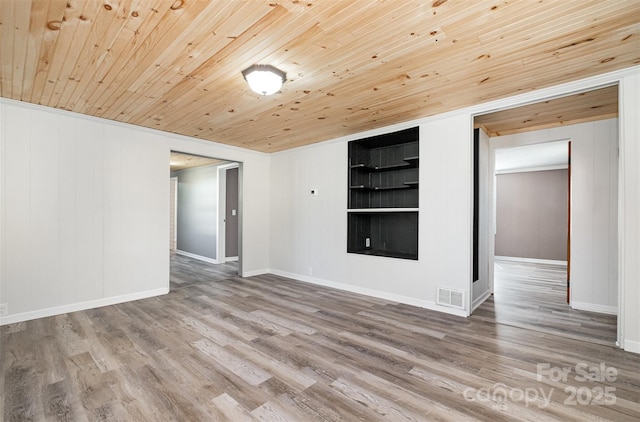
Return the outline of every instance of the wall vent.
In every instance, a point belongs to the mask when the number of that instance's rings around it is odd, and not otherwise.
[[[451,307],[459,309],[464,310],[464,291],[447,288],[438,287],[437,292],[437,304],[439,305]]]

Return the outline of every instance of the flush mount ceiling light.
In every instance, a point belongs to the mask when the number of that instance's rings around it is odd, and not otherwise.
[[[262,95],[271,95],[279,91],[286,79],[286,74],[282,71],[270,65],[263,65],[255,64],[244,70],[242,73],[250,88],[255,92]]]

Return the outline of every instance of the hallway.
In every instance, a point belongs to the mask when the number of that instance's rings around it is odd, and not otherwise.
[[[171,289],[209,282],[219,281],[238,276],[238,271],[239,261],[226,262],[221,264],[213,264],[178,254],[172,254],[170,261],[170,277]]]
[[[473,317],[488,320],[494,320],[497,324],[513,326],[558,335],[573,339],[610,346],[615,345],[617,332],[617,316],[572,309],[566,302],[566,265],[538,264],[495,259],[495,273],[494,295],[474,312]]]

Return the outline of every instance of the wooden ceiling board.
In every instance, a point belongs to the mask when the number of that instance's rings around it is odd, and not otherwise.
[[[204,13],[206,2],[196,1],[174,10],[171,5],[167,10],[166,2],[160,2],[157,9],[152,9],[150,15],[159,14],[162,9],[167,13],[159,20],[157,26],[149,26],[145,28],[148,33],[136,33],[130,34],[124,32],[118,42],[126,49],[128,39],[132,39],[138,48],[127,50],[124,55],[110,54],[117,49],[112,48],[106,58],[114,63],[106,63],[108,70],[98,90],[92,92],[88,99],[86,112],[93,115],[99,115],[105,118],[118,119],[118,116],[127,116],[128,110],[121,106],[122,101],[135,92],[141,103],[148,94],[148,88],[159,81],[165,84],[170,85],[169,77],[164,75],[168,73],[181,77],[186,76],[177,69],[171,69],[170,63],[182,55],[183,49],[187,46],[187,42],[183,41],[185,34],[200,14]],[[138,18],[143,17],[137,9],[131,13],[138,12]]]
[[[86,107],[91,93],[104,92],[99,90],[108,83],[107,74],[108,66],[126,68],[135,49],[126,49],[126,45],[142,33],[146,34],[159,23],[162,15],[153,11],[158,4],[158,0],[137,1],[129,5],[122,2],[118,4],[109,3],[110,9],[103,6],[95,20],[94,26],[79,58],[79,64],[73,70],[68,83],[76,86],[64,90],[67,95],[62,97],[59,104],[68,104],[78,111],[86,112]],[[112,51],[124,51],[119,57],[120,63],[114,63]],[[109,17],[113,12],[118,16],[114,23]],[[90,84],[97,87],[90,92],[86,92]],[[148,19],[140,19],[146,12]],[[110,39],[109,43],[102,42]]]
[[[193,168],[211,165],[215,165],[225,163],[227,161],[218,159],[201,156],[190,154],[173,151],[171,151],[170,156],[170,171],[178,171]]]
[[[265,41],[254,46],[254,51],[246,52],[237,48],[241,45],[249,45],[248,40],[259,36],[261,32],[267,29],[269,22],[262,19],[255,22],[248,31],[238,37],[234,38],[234,42],[227,45],[190,72],[188,78],[182,80],[176,85],[164,90],[159,98],[163,105],[155,110],[156,115],[160,114],[164,120],[163,123],[173,126],[176,121],[181,122],[185,120],[182,116],[176,116],[170,111],[175,107],[180,107],[185,116],[192,116],[196,111],[201,110],[203,106],[209,106],[211,102],[204,105],[199,100],[194,101],[192,91],[199,91],[205,93],[209,92],[208,87],[214,85],[217,80],[230,76],[235,76],[235,68],[230,68],[227,63],[230,56],[237,54],[248,57],[257,54],[269,45]],[[241,93],[244,86],[244,80],[239,81],[237,77],[232,83],[222,86],[216,94],[216,100],[226,101],[225,94],[231,99],[236,93]],[[283,8],[274,8],[269,14],[270,18],[275,19],[274,24],[279,25],[279,18],[284,18],[288,12]],[[145,109],[140,112],[136,112],[131,116],[132,120],[142,122],[150,116],[146,116]],[[247,59],[242,71],[253,63]],[[244,44],[237,44],[238,40],[244,40]],[[212,88],[211,92],[215,92],[216,88]]]
[[[235,33],[236,29],[234,25],[223,26],[225,21],[232,22],[226,18],[226,14],[241,13],[230,8],[226,13],[219,13],[215,10],[205,10],[206,19],[195,19],[183,33],[184,37],[173,41],[165,51],[173,53],[154,59],[158,63],[169,63],[165,66],[161,65],[151,69],[147,74],[141,74],[127,93],[108,106],[117,110],[123,107],[135,121],[138,110],[146,110],[147,105],[159,101],[164,105],[170,102],[172,107],[183,107],[178,101],[178,96],[166,97],[169,92],[177,92],[185,96],[192,96],[192,91],[197,84],[199,76],[199,69],[203,66],[212,67],[206,63],[210,60],[209,54],[220,52],[233,43],[234,37],[226,37],[209,36],[200,46],[194,33],[198,28],[209,25],[213,28],[219,27],[222,33]],[[258,13],[248,14],[245,21],[253,22],[260,19],[264,15],[264,10],[256,9]],[[146,98],[142,100],[134,93],[138,90],[145,92]],[[206,55],[191,49],[195,45],[204,51],[209,51]],[[116,116],[107,114],[111,119]],[[216,15],[209,17],[212,13]]]
[[[268,0],[1,0],[0,5],[0,96],[266,152],[291,148],[461,108],[640,64],[640,0],[603,1],[591,0],[506,1],[502,0],[409,0],[401,1],[355,0],[328,1]],[[273,64],[287,73],[287,81],[279,93],[265,98],[250,91],[240,72],[254,63]],[[585,119],[580,97],[576,107],[566,102],[563,122]],[[611,115],[611,110],[602,108],[601,118]]]
[[[580,123],[609,118],[614,118],[618,116],[618,86],[616,85],[594,90],[514,108],[474,117],[474,127],[481,127],[491,136],[499,136],[547,128]]]

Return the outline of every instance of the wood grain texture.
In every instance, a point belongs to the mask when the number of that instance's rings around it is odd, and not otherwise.
[[[618,116],[618,85],[608,87],[554,99],[524,106],[478,116],[474,117],[474,126],[484,128],[485,132],[491,137],[544,129],[572,124],[582,123],[609,118],[614,118]]]
[[[0,2],[0,96],[266,152],[278,151],[441,113],[640,64],[640,1],[552,0],[403,1],[355,0],[327,1],[216,0],[4,0]],[[611,107],[600,107],[600,96],[571,96],[561,117],[526,116],[517,121],[539,128],[549,124],[567,124],[613,116]],[[287,73],[287,81],[279,94],[264,98],[250,91],[240,72],[255,63],[275,65]],[[514,128],[500,128],[498,133],[510,133]]]
[[[170,169],[172,172],[191,168],[209,165],[220,164],[224,163],[226,161],[217,159],[172,151],[170,154]]]
[[[640,356],[618,350],[610,342],[615,335],[615,321],[589,313],[568,310],[561,307],[562,290],[556,285],[562,277],[563,267],[498,263],[496,295],[467,319],[270,275],[242,278],[233,275],[234,268],[221,268],[177,255],[172,257],[171,293],[164,296],[4,326],[0,330],[0,364],[2,368],[0,412],[4,421],[88,421],[110,420],[163,421],[430,421],[598,420],[635,421],[640,417]],[[616,378],[585,382],[577,378],[576,365],[615,368]],[[596,393],[607,386],[616,403],[592,402]],[[572,368],[566,379],[556,379],[548,369]],[[571,391],[582,389],[582,403],[571,404]]]
[[[481,319],[494,320],[504,324],[605,345],[615,345],[617,334],[617,317],[613,315],[573,310],[566,302],[566,279],[567,269],[566,265],[538,264],[495,259],[495,296],[473,315]]]

